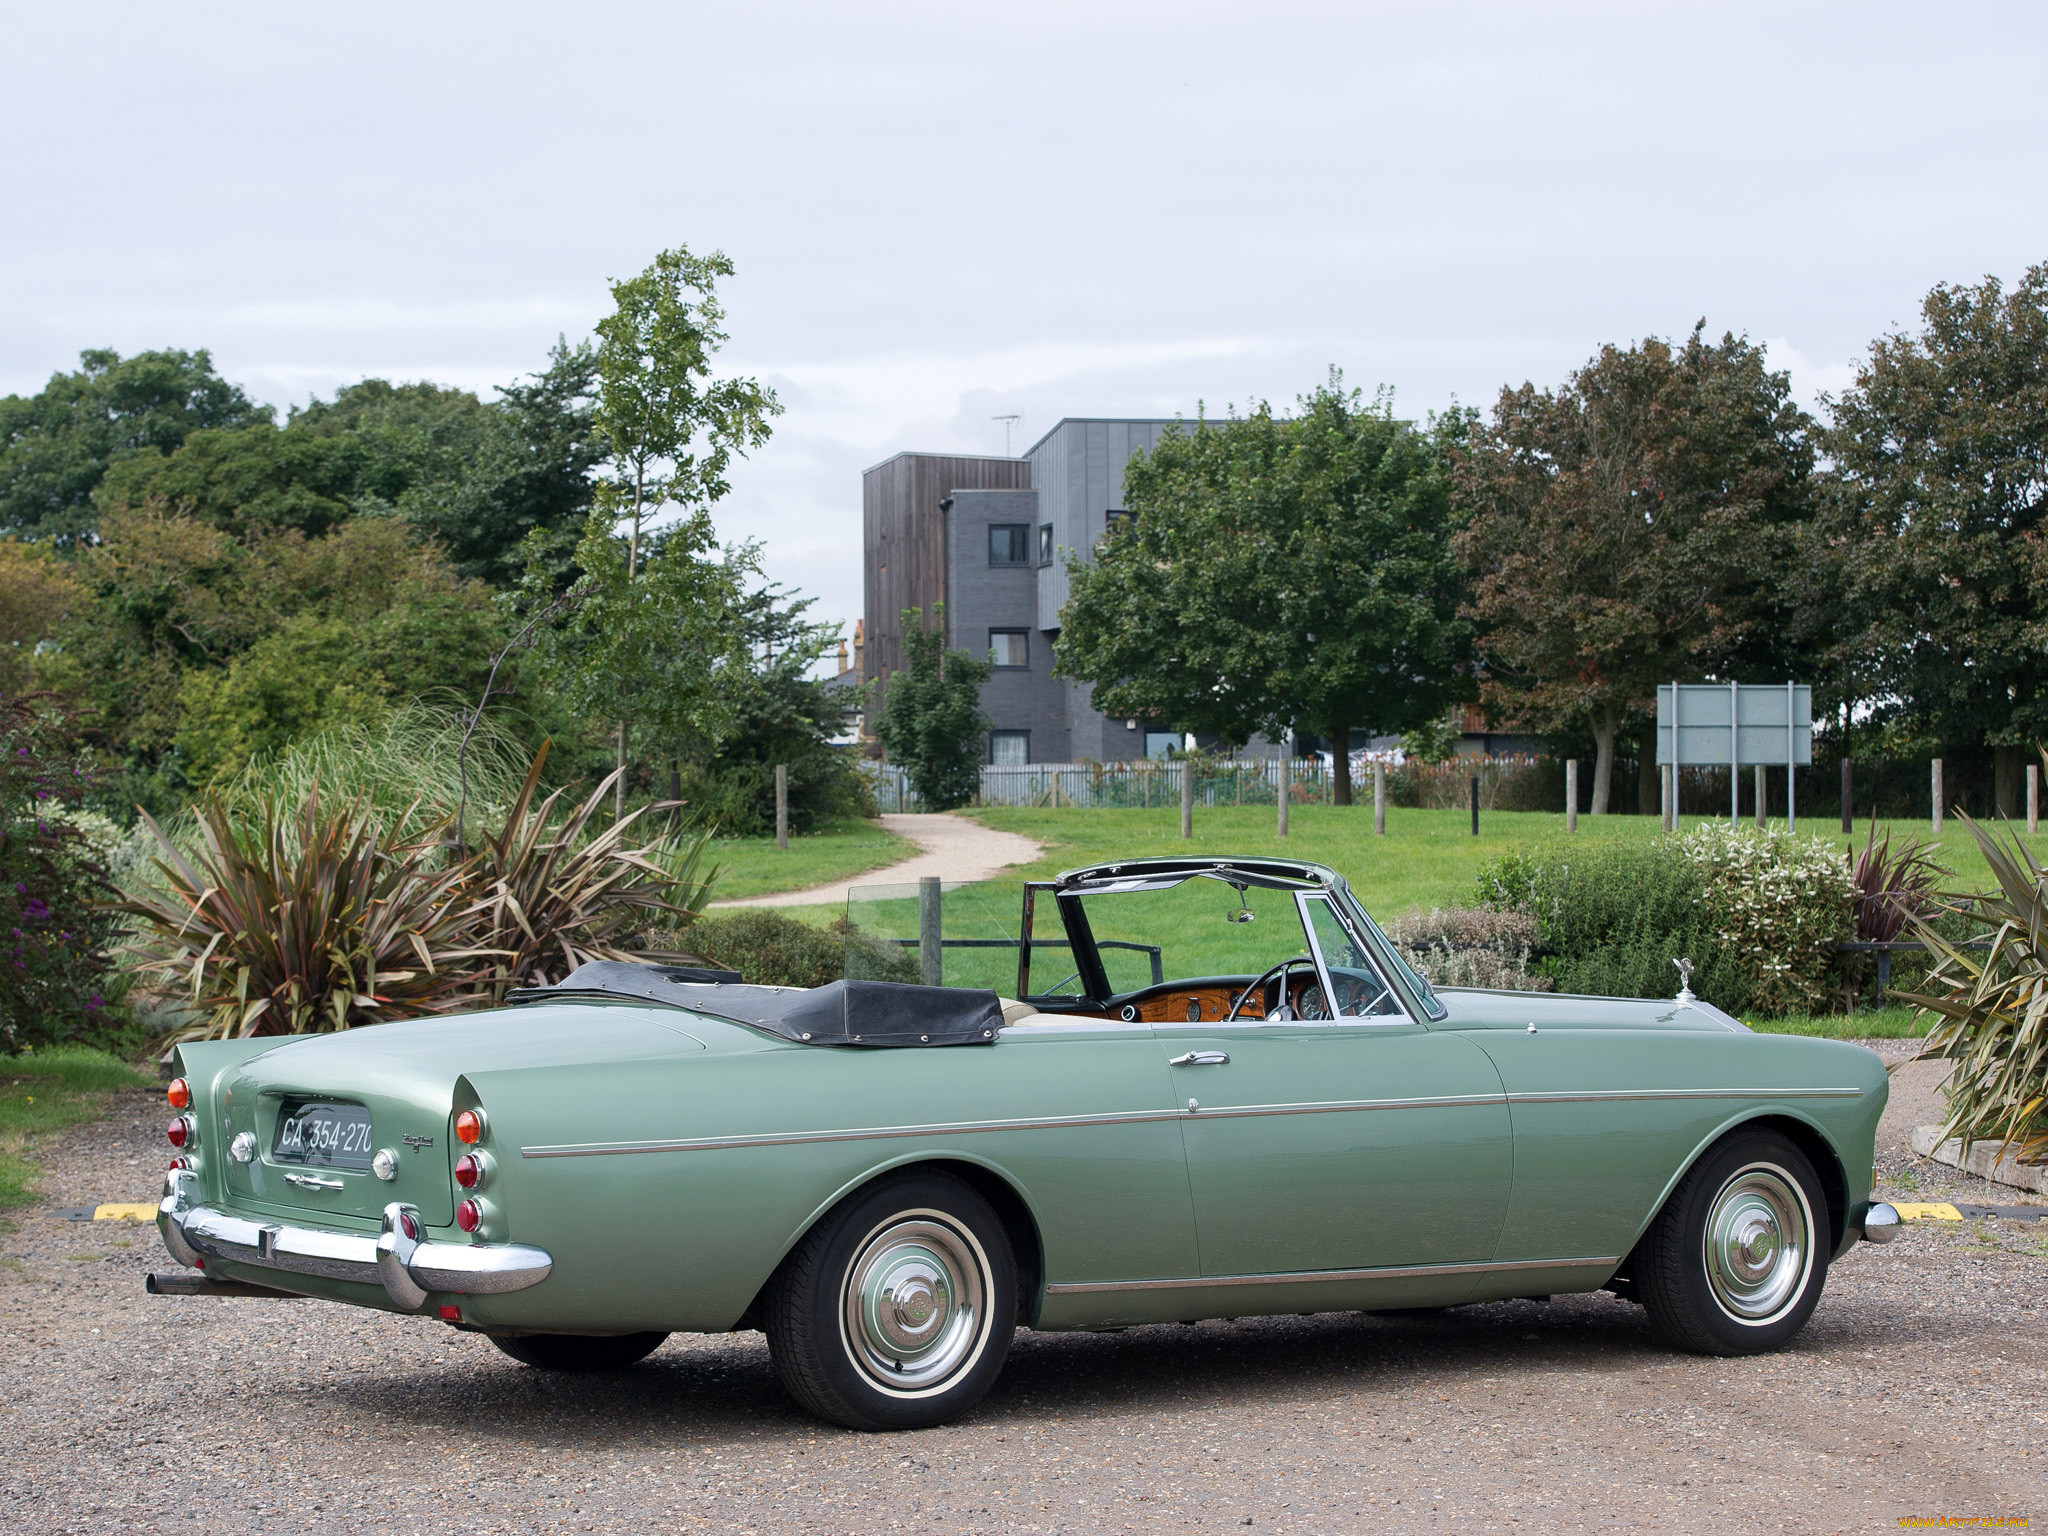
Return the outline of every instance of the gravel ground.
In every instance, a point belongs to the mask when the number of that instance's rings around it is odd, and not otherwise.
[[[1830,1532],[1896,1529],[1900,1515],[2048,1515],[2048,1221],[1916,1226],[1886,1250],[1865,1245],[1835,1269],[1813,1323],[1786,1353],[1729,1361],[1674,1356],[1651,1341],[1638,1310],[1604,1295],[1485,1305],[1411,1319],[1329,1315],[1083,1335],[1020,1335],[996,1391],[965,1423],[906,1435],[865,1435],[824,1428],[799,1415],[777,1388],[758,1334],[676,1337],[634,1371],[610,1378],[553,1378],[512,1363],[485,1340],[437,1325],[314,1302],[146,1297],[143,1273],[172,1267],[152,1229],[66,1223],[32,1212],[0,1245],[0,1524],[7,1531],[476,1531],[952,1532],[1633,1530]],[[160,1099],[136,1093],[103,1121],[44,1147],[48,1207],[152,1198],[163,1158]],[[1928,1084],[1903,1081],[1881,1161],[1892,1196],[2019,1205],[2025,1197],[1913,1158],[1902,1142]]]

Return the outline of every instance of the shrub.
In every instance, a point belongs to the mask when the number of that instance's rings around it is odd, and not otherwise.
[[[1537,938],[1537,921],[1526,911],[1484,908],[1438,909],[1397,920],[1387,933],[1409,962],[1437,986],[1543,991],[1555,988],[1552,979],[1531,973],[1529,966]]]
[[[704,917],[690,927],[686,941],[691,951],[707,963],[739,971],[748,983],[761,985],[815,987],[840,978],[844,974],[845,956],[843,937],[768,908],[755,908]]]
[[[313,788],[290,809],[273,797],[233,806],[210,793],[198,807],[198,845],[189,853],[150,819],[144,821],[158,843],[157,886],[133,889],[117,909],[137,920],[139,932],[125,948],[135,969],[184,994],[203,1017],[182,1036],[232,1037],[330,1030],[496,1003],[513,987],[548,983],[592,959],[676,958],[633,948],[648,923],[689,924],[710,889],[699,868],[708,836],[629,849],[624,840],[640,811],[591,833],[589,823],[613,787],[610,776],[567,814],[557,814],[562,791],[533,804],[546,748],[535,756],[498,832],[466,855],[452,847],[446,818],[420,826],[409,813],[381,816],[363,800],[334,802]]]
[[[0,701],[0,1044],[9,1049],[60,1042],[110,1043],[126,1022],[111,1001],[113,918],[100,904],[114,895],[100,854],[109,825],[77,807],[92,785],[92,769],[81,743],[77,718],[56,697],[45,694]]]
[[[1733,1014],[1749,1007],[1751,984],[1739,957],[1726,950],[1705,906],[1705,883],[1701,870],[1668,840],[1554,848],[1510,854],[1480,872],[1480,893],[1486,905],[1529,912],[1537,924],[1536,974],[1551,979],[1562,992],[1627,997],[1671,997],[1678,989],[1677,958],[1693,960],[1695,993]]]
[[[1678,849],[1701,874],[1703,903],[1723,952],[1744,970],[1753,1008],[1770,1015],[1813,1013],[1825,1007],[1835,942],[1852,930],[1857,892],[1847,867],[1830,843],[1777,830],[1762,831],[1714,824],[1679,837]]]
[[[1951,895],[1945,899],[1991,939],[1988,950],[1967,950],[1939,932],[1936,924],[1915,916],[1908,922],[1938,960],[1922,994],[1896,993],[1898,999],[1916,1004],[1936,1018],[1919,1055],[1957,1062],[1946,1087],[1949,1112],[1939,1134],[1941,1139],[1986,1140],[2016,1143],[2020,1158],[2039,1159],[2048,1149],[2048,959],[2041,936],[2048,931],[2048,875],[2016,833],[2008,843],[1965,815],[1959,817],[1981,848],[1995,883],[1989,892]]]

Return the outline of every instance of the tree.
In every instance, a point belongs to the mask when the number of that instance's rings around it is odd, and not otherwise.
[[[54,375],[39,395],[0,397],[0,533],[68,544],[91,532],[96,523],[91,499],[108,467],[124,455],[157,456],[174,452],[194,430],[242,427],[271,419],[269,408],[253,404],[240,389],[217,376],[209,352],[160,351],[140,353],[124,360],[111,349],[83,351],[79,372]]]
[[[16,695],[25,689],[38,644],[53,637],[69,615],[84,602],[84,593],[63,563],[51,556],[47,547],[0,537],[0,700]]]
[[[445,549],[457,574],[506,587],[516,585],[522,572],[521,543],[531,530],[579,530],[592,505],[595,487],[591,474],[604,455],[595,427],[595,350],[586,343],[573,347],[558,339],[546,370],[500,388],[498,401],[476,407],[475,424],[446,420],[437,424],[441,453],[412,459],[422,471],[390,498],[396,512]],[[377,425],[390,437],[408,424],[391,412]],[[389,461],[406,462],[403,454],[389,453]]]
[[[745,579],[757,569],[752,545],[720,553],[708,513],[699,511],[648,535],[637,570],[630,569],[628,547],[613,532],[609,514],[596,510],[588,519],[573,556],[572,609],[536,636],[535,657],[562,706],[585,718],[635,722],[648,746],[667,758],[705,755],[730,732],[749,660],[742,610]],[[539,534],[528,539],[529,571],[518,602],[528,611],[539,610],[557,595],[557,560],[551,539]]]
[[[614,522],[631,517],[623,574],[628,585],[637,579],[644,521],[668,502],[698,516],[729,491],[725,476],[733,455],[764,444],[771,432],[767,421],[782,410],[772,391],[748,378],[718,379],[711,372],[712,357],[727,339],[715,282],[734,273],[732,262],[719,251],[701,259],[682,247],[662,252],[640,276],[610,285],[616,309],[596,326],[597,432],[609,451],[610,473],[600,482],[599,505]],[[618,763],[625,768],[629,715],[618,716]],[[623,811],[624,774],[614,808]]]
[[[734,703],[731,731],[674,782],[673,798],[686,798],[696,819],[715,822],[725,835],[756,835],[774,827],[774,766],[787,765],[790,830],[801,833],[834,816],[873,815],[872,793],[850,746],[837,745],[835,739],[848,734],[863,697],[860,688],[842,689],[812,675],[816,664],[840,639],[838,626],[817,623],[806,617],[815,600],[795,597],[771,585],[748,595],[740,619],[750,645],[747,668],[733,677]]]
[[[1461,571],[1449,552],[1448,445],[1462,432],[1465,418],[1453,415],[1425,431],[1395,417],[1385,391],[1369,405],[1333,371],[1328,383],[1300,401],[1294,419],[1276,419],[1264,404],[1246,417],[1170,435],[1125,469],[1124,503],[1133,516],[1085,568],[1075,561],[1056,654],[1061,672],[1096,684],[1095,705],[1107,713],[1152,718],[1180,731],[1214,732],[1232,743],[1306,724],[1335,745],[1337,804],[1351,804],[1348,743],[1354,728],[1394,733],[1422,725],[1466,692],[1471,625],[1460,615]]]
[[[1701,324],[1678,350],[1652,337],[1627,350],[1608,345],[1555,392],[1528,385],[1502,391],[1489,423],[1476,427],[1457,457],[1453,489],[1464,526],[1454,542],[1474,581],[1473,613],[1482,625],[1483,698],[1493,714],[1543,731],[1589,726],[1595,745],[1592,812],[1609,810],[1616,739],[1630,713],[1650,707],[1658,683],[1697,676],[1782,671],[1795,663],[1796,556],[1802,527],[1813,514],[1811,420],[1791,400],[1787,375],[1769,370],[1761,350],[1732,334],[1710,344]]]
[[[2009,294],[1994,277],[1974,287],[1938,286],[1925,298],[1919,334],[1892,334],[1875,342],[1852,387],[1834,402],[1823,444],[1835,467],[1839,494],[1826,522],[1849,617],[1836,654],[1851,659],[1897,729],[1921,740],[1981,743],[1994,749],[1996,804],[2012,814],[2027,746],[2048,739],[2048,544],[2042,522],[2048,503],[2048,263],[2031,267]]]
[[[980,708],[980,688],[994,670],[990,657],[947,647],[943,604],[935,606],[931,629],[924,628],[921,609],[903,610],[903,666],[888,677],[883,713],[875,731],[890,759],[905,766],[913,790],[928,810],[947,811],[968,803],[979,790],[983,745],[991,724]]]

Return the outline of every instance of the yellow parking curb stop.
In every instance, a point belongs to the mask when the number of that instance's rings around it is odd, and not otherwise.
[[[158,1206],[153,1203],[110,1203],[99,1205],[94,1209],[92,1219],[96,1221],[116,1221],[120,1220],[153,1221],[158,1213]]]
[[[1944,1202],[1918,1203],[1891,1202],[1902,1219],[1907,1221],[1922,1220],[1963,1221],[1963,1215],[1953,1204]]]

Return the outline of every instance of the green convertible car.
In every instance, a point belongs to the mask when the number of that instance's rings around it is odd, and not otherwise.
[[[1876,1055],[1837,1041],[1757,1035],[1684,989],[1673,1002],[1434,988],[1400,956],[1332,870],[1274,859],[1179,858],[1101,864],[1028,886],[1001,939],[946,939],[933,882],[910,938],[865,940],[868,974],[813,990],[748,986],[734,973],[595,962],[490,1012],[315,1036],[189,1044],[180,1048],[161,1234],[185,1272],[150,1277],[159,1293],[313,1296],[445,1320],[532,1366],[574,1371],[629,1366],[674,1331],[762,1330],[790,1393],[822,1418],[867,1429],[928,1425],[961,1413],[991,1386],[1015,1328],[1100,1330],[1221,1316],[1417,1308],[1606,1288],[1638,1303],[1672,1346],[1725,1355],[1780,1346],[1807,1322],[1832,1259],[1896,1232],[1898,1213],[1871,1198],[1873,1140],[1888,1081]]]

